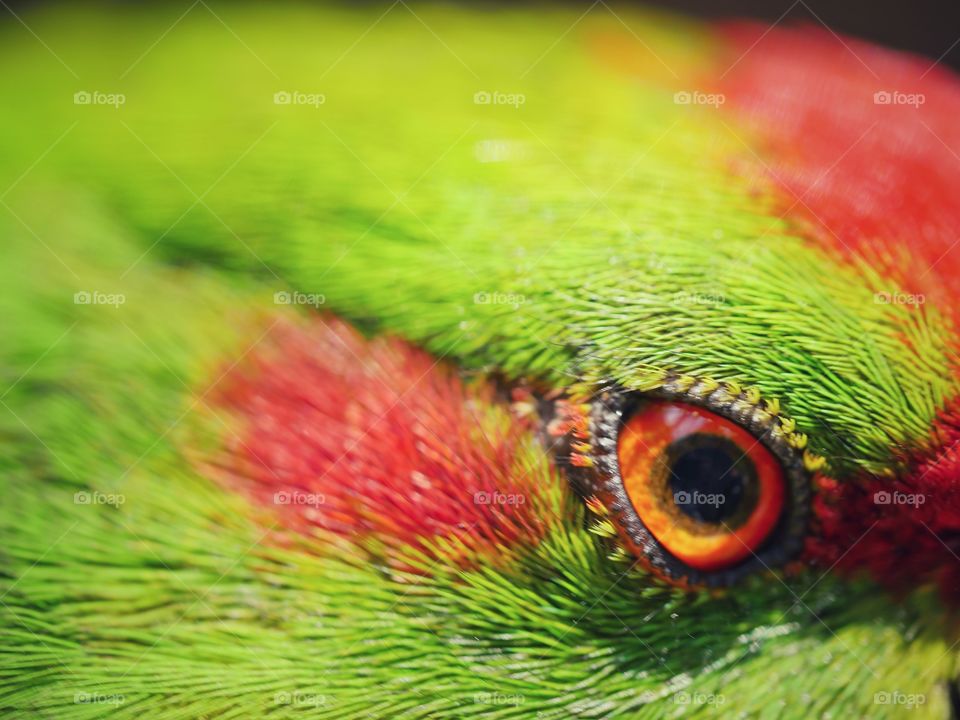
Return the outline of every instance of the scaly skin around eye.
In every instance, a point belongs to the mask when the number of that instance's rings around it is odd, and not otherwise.
[[[0,319],[0,713],[9,718],[441,718],[878,717],[946,718],[957,695],[960,505],[958,334],[960,187],[960,82],[947,69],[814,28],[716,27],[597,6],[589,12],[396,5],[382,10],[200,3],[194,7],[30,8],[0,30],[0,96]],[[742,550],[694,552],[661,527],[658,547],[624,524],[615,478],[619,432],[651,446],[663,426],[629,413],[626,402],[694,403],[720,416],[739,447],[775,429],[771,452],[790,483],[778,514],[776,491]],[[808,511],[784,554],[768,518],[789,514],[802,494]],[[754,461],[761,486],[776,490],[776,471],[758,450]],[[628,462],[630,495],[643,505],[645,473]],[[677,574],[671,549],[691,563],[737,566]],[[698,490],[697,473],[680,467],[678,488]]]

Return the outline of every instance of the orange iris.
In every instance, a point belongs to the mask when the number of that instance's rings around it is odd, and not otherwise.
[[[705,571],[727,568],[742,561],[758,550],[777,524],[784,508],[786,491],[783,471],[777,459],[755,436],[732,422],[709,411],[690,404],[664,401],[652,401],[643,404],[628,418],[619,435],[618,454],[621,473],[626,492],[644,525],[668,552],[691,567]]]

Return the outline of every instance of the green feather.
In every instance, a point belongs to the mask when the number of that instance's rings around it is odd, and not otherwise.
[[[641,718],[725,714],[747,717],[897,717],[904,706],[884,704],[880,692],[923,696],[912,717],[943,717],[948,701],[943,681],[958,671],[941,606],[927,588],[898,605],[866,581],[846,582],[808,570],[788,578],[768,573],[720,596],[677,592],[609,554],[540,455],[527,460],[553,487],[549,534],[513,562],[459,570],[412,557],[431,574],[405,574],[376,565],[362,549],[307,536],[273,543],[270,518],[200,474],[184,449],[216,442],[229,420],[210,413],[203,392],[226,361],[240,360],[277,316],[273,293],[292,289],[325,295],[326,306],[370,330],[394,331],[468,367],[559,384],[611,378],[633,388],[649,388],[668,370],[739,382],[775,399],[838,471],[887,469],[900,446],[920,445],[948,390],[943,317],[873,302],[884,282],[864,268],[842,266],[805,244],[774,212],[772,197],[732,178],[724,164],[743,147],[715,118],[674,106],[669,73],[649,87],[602,64],[583,35],[623,30],[612,13],[581,21],[573,11],[500,13],[395,5],[381,17],[330,9],[223,7],[199,3],[182,16],[168,8],[32,11],[25,17],[43,44],[11,22],[0,31],[6,64],[31,69],[0,76],[3,97],[22,98],[0,116],[3,239],[0,440],[0,709],[10,718],[421,717]],[[669,67],[698,69],[710,49],[699,28],[632,17]],[[73,92],[124,92],[120,108],[74,106]],[[523,92],[523,106],[477,106],[474,92]],[[274,105],[274,92],[324,93],[320,107]],[[74,304],[78,291],[123,296],[118,307]],[[113,495],[115,505],[83,503],[84,492]]]

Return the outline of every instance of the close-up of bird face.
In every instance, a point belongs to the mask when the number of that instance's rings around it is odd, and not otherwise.
[[[953,718],[960,710],[960,79],[944,60],[892,49],[833,30],[809,6],[805,20],[705,20],[629,6],[537,7],[394,4],[259,6],[198,1],[190,5],[2,5],[0,92],[0,309],[5,337],[0,347],[0,713],[9,718],[665,718]]]

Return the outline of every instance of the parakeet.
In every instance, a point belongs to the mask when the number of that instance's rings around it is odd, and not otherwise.
[[[957,301],[960,290],[960,81],[941,64],[839,35],[819,24],[705,23],[598,2],[586,10],[389,4],[358,7],[198,3],[11,8],[0,32],[0,236],[2,240],[0,382],[0,707],[7,718],[645,718],[707,716],[782,718],[948,717],[960,707],[957,610],[960,599],[960,426]]]

